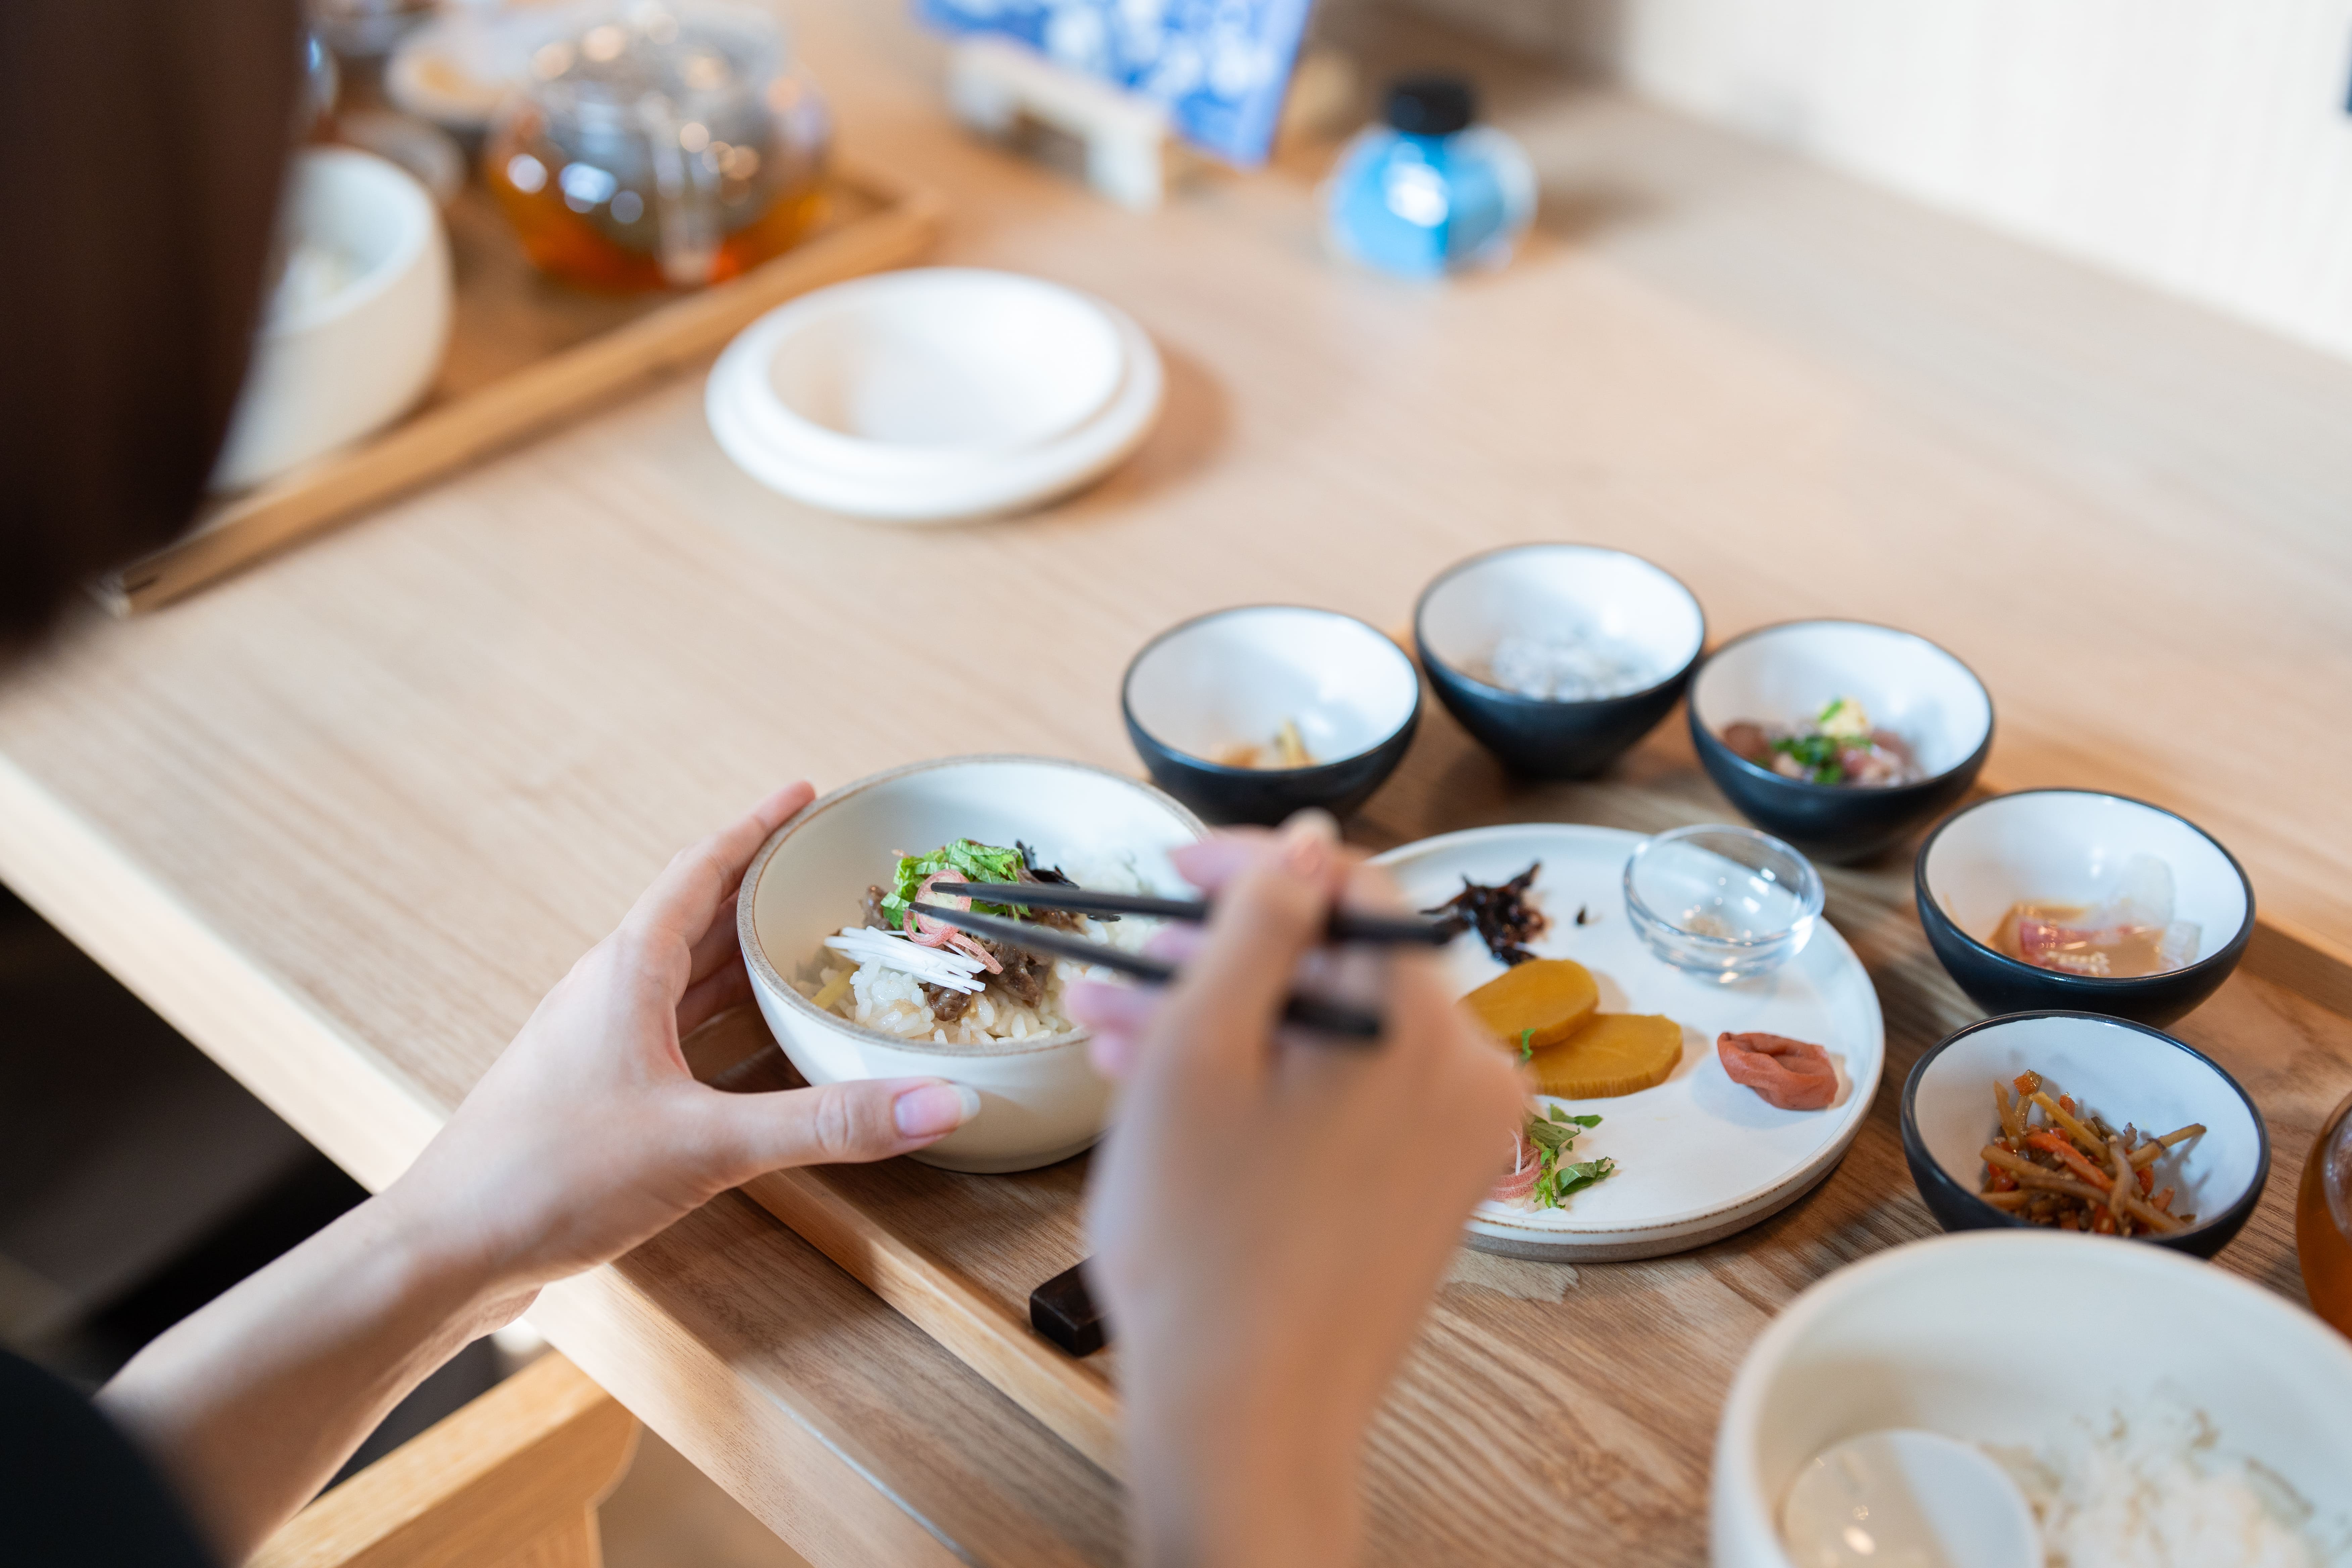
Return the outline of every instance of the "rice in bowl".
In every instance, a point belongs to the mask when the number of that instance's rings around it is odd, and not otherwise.
[[[903,913],[904,900],[934,873],[976,880],[1060,879],[1107,891],[1150,892],[1129,857],[1065,860],[1057,866],[1041,866],[1024,845],[1009,850],[961,840],[924,857],[900,857],[887,893],[879,884],[869,889],[863,925],[847,925],[818,949],[792,984],[814,1005],[842,1020],[897,1039],[947,1045],[986,1046],[1064,1036],[1077,1027],[1066,1010],[1065,996],[1075,980],[1116,978],[1112,971],[1067,960],[1053,960],[971,937],[960,951],[984,949],[1005,973],[992,973],[980,961],[960,961],[946,944],[919,946],[908,935],[910,926],[936,936],[939,923],[916,921]],[[1107,947],[1135,951],[1161,922],[1132,916],[1113,920],[1059,913],[1049,920],[1055,929]],[[932,896],[961,907],[971,901]],[[893,892],[901,909],[888,908]]]

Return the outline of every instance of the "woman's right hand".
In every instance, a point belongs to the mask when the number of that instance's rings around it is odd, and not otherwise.
[[[1506,1163],[1526,1093],[1508,1055],[1477,1035],[1425,952],[1319,949],[1330,907],[1402,909],[1394,883],[1338,844],[1329,819],[1312,813],[1276,834],[1223,836],[1178,852],[1178,869],[1217,900],[1203,930],[1163,931],[1156,945],[1187,952],[1184,976],[1165,993],[1093,985],[1073,994],[1073,1009],[1097,1030],[1097,1059],[1125,1080],[1118,1125],[1095,1161],[1089,1193],[1090,1279],[1119,1341],[1137,1533],[1147,1563],[1295,1564],[1350,1560],[1360,1531],[1356,1478],[1363,1433],[1456,1248],[1466,1214]],[[1371,1048],[1277,1027],[1282,997],[1300,979],[1383,1008],[1388,1032]]]

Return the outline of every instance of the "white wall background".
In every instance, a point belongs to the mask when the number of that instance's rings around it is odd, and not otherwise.
[[[2352,358],[2352,116],[2345,110],[2352,68],[2352,0],[1412,0],[1517,43],[1588,58],[1648,96],[2268,326],[2313,345]]]

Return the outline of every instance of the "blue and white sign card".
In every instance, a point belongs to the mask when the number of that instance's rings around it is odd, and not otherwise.
[[[925,24],[953,34],[993,34],[1020,41],[1068,68],[1094,76],[1166,104],[1176,130],[1195,146],[1234,163],[1254,167],[1267,156],[1311,0],[915,0],[916,14]]]

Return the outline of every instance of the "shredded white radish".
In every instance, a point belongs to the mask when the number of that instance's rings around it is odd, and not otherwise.
[[[861,962],[873,961],[942,987],[967,994],[980,993],[985,983],[974,978],[983,968],[982,962],[957,950],[923,946],[905,936],[869,927],[845,927],[837,935],[824,939],[824,946]]]

